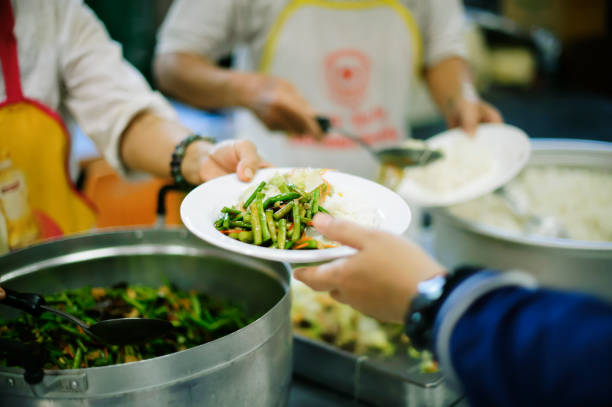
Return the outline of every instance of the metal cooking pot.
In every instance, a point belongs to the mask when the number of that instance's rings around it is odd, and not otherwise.
[[[612,299],[612,242],[593,242],[521,236],[496,228],[470,222],[459,218],[442,208],[433,210],[434,220],[434,251],[437,258],[449,268],[461,263],[474,263],[501,269],[521,269],[532,273],[542,284],[586,292]],[[555,165],[612,169],[612,143],[575,140],[538,139],[532,141],[532,153],[528,166]]]
[[[160,285],[167,278],[181,288],[200,290],[224,298],[244,302],[251,312],[264,314],[258,320],[231,334],[206,344],[157,358],[122,365],[62,371],[46,371],[42,383],[30,385],[25,382],[22,368],[0,368],[0,406],[128,406],[132,407],[169,406],[273,406],[286,404],[291,373],[292,341],[290,320],[289,265],[247,258],[207,245],[183,229],[169,230],[150,229],[100,233],[50,242],[0,257],[0,283],[9,288],[46,294],[89,285],[107,286],[122,281],[129,283]],[[6,318],[18,315],[5,307],[0,307],[0,318]]]

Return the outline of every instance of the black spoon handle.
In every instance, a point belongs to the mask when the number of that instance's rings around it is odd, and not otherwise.
[[[328,118],[324,116],[316,116],[315,119],[317,122],[320,128],[323,133],[327,133],[330,130],[331,126],[331,120]]]
[[[43,297],[39,295],[31,293],[21,293],[9,289],[3,288],[6,294],[4,299],[0,300],[0,304],[19,309],[28,313],[34,316],[39,316],[42,312],[41,305],[45,304],[45,301]]]

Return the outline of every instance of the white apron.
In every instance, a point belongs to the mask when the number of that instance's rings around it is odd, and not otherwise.
[[[382,146],[396,143],[407,135],[407,119],[409,89],[416,80],[415,73],[421,65],[421,41],[418,28],[410,11],[397,0],[365,0],[345,1],[323,0],[294,0],[288,2],[270,29],[260,62],[260,72],[286,79],[300,91],[317,112],[332,118],[336,124],[358,135],[374,146]],[[319,144],[311,138],[289,138],[281,133],[270,133],[251,113],[239,112],[236,118],[237,136],[255,141],[263,157],[277,166],[301,166],[332,168],[370,178],[375,178],[379,169],[375,160],[359,146],[337,134],[332,134]]]

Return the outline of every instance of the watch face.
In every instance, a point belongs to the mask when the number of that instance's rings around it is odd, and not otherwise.
[[[446,277],[443,275],[439,275],[430,279],[422,281],[418,285],[418,293],[426,297],[431,300],[436,300],[442,295],[445,282],[446,282]]]

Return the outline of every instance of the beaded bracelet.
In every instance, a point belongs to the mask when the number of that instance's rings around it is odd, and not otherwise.
[[[190,189],[196,186],[187,182],[181,170],[181,165],[185,155],[188,146],[193,142],[199,140],[204,140],[214,144],[215,140],[211,138],[202,136],[198,134],[191,134],[176,145],[172,154],[170,165],[170,173],[175,185],[176,186],[183,189]]]

